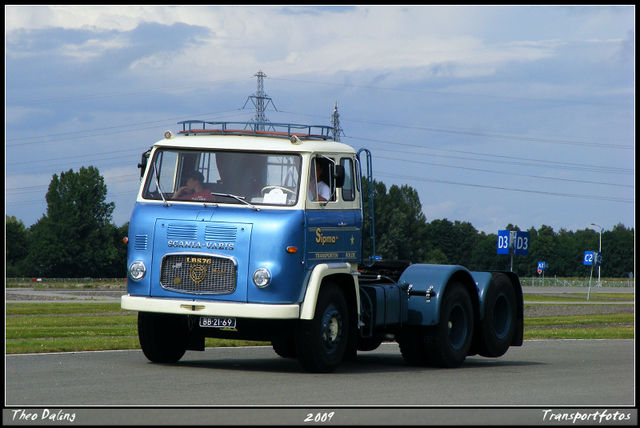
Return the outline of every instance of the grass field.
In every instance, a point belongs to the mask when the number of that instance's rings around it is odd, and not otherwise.
[[[89,351],[126,349],[140,349],[137,334],[137,317],[135,313],[121,309],[119,303],[6,303],[6,354]],[[634,339],[634,313],[613,313],[605,314],[525,318],[524,340],[539,339]],[[560,303],[586,299],[586,292],[584,296],[562,297],[538,296],[525,296],[525,301],[543,301]],[[206,347],[255,345],[263,343],[206,338]],[[633,301],[633,294],[598,295],[598,299],[614,299],[618,301]]]
[[[6,354],[57,352],[66,352],[133,349],[139,349],[137,326],[137,315],[129,311],[122,310],[119,303],[6,303]],[[207,347],[222,346],[240,346],[257,343],[254,342],[207,338],[205,343]]]

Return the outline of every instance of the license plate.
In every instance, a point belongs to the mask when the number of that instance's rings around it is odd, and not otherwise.
[[[199,322],[199,327],[218,328],[235,328],[236,324],[236,318],[210,317],[200,317]]]

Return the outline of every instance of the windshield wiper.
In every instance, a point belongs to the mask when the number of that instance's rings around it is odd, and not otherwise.
[[[158,181],[158,176],[157,171],[156,164],[155,162],[153,163],[154,169],[154,175],[155,181],[161,197],[164,203],[165,208],[166,207],[171,206],[166,200],[163,194],[163,192],[160,186],[159,179]]]
[[[212,192],[211,194],[215,196],[222,197],[228,197],[236,200],[250,207],[255,211],[260,211],[260,208],[257,207],[246,201],[244,197],[239,196],[231,194],[227,194],[219,193]]]

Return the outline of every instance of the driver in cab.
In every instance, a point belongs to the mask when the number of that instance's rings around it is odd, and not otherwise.
[[[204,179],[203,174],[198,171],[192,171],[187,176],[187,181],[186,185],[178,189],[173,195],[173,199],[196,201],[215,201],[215,197],[211,193],[211,191],[203,188]]]

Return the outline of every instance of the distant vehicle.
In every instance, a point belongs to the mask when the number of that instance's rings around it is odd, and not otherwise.
[[[357,352],[376,349],[383,341],[397,340],[404,358],[410,365],[460,366],[468,355],[499,357],[511,346],[523,345],[523,299],[519,278],[511,272],[471,272],[462,266],[414,264],[398,260],[383,260],[376,256],[372,228],[370,249],[363,249],[363,219],[366,214],[374,225],[372,193],[363,194],[361,165],[366,165],[366,177],[372,182],[371,153],[333,140],[331,127],[288,124],[186,121],[177,136],[169,132],[141,157],[141,185],[128,229],[128,288],[120,306],[138,313],[139,338],[144,355],[154,363],[175,363],[189,350],[204,350],[206,337],[269,341],[280,357],[297,358],[304,369],[311,372],[334,372],[342,360],[356,360]],[[372,212],[363,213],[363,201],[368,198]]]

